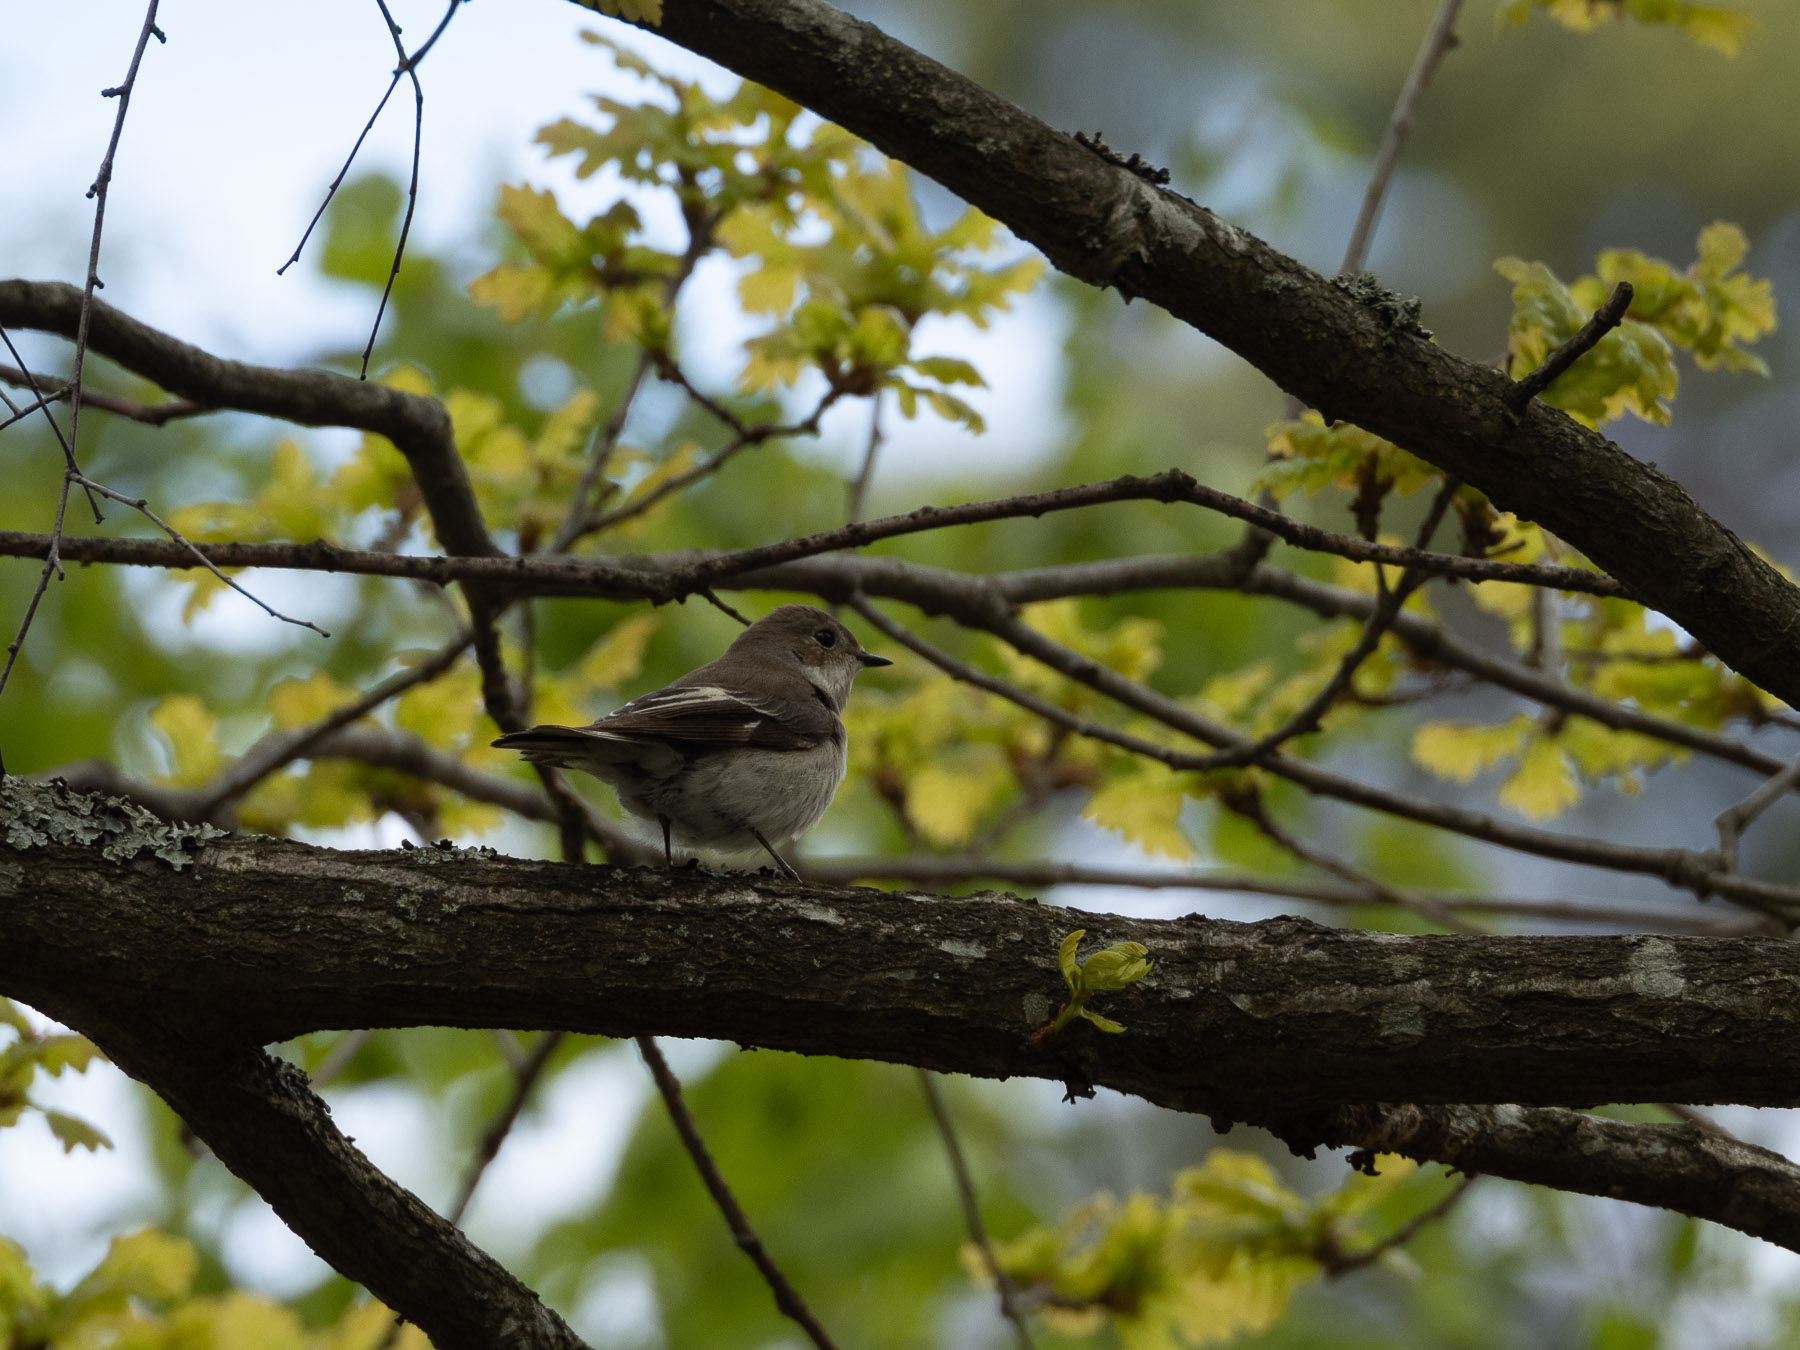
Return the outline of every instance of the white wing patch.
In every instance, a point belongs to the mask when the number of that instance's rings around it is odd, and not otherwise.
[[[766,716],[771,710],[761,705],[748,695],[719,686],[693,686],[684,688],[658,690],[640,697],[621,707],[620,712],[714,710],[723,713],[733,709],[742,709]]]
[[[720,686],[702,685],[658,690],[631,701],[596,725],[596,730],[605,735],[607,723],[620,718],[644,719],[650,723],[711,722],[736,725],[751,731],[780,710],[748,694]],[[618,734],[625,738],[639,733],[638,727]]]

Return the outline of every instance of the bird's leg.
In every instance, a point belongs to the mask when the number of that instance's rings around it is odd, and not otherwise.
[[[671,838],[671,819],[665,815],[659,815],[658,819],[662,829],[665,848],[665,863],[668,868],[673,869]]]
[[[801,879],[796,870],[784,859],[761,833],[750,826],[750,831],[769,855],[783,874],[789,879],[797,881]]]

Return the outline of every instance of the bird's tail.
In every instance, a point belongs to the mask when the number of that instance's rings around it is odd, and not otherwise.
[[[541,725],[523,731],[504,734],[491,743],[495,747],[518,750],[528,762],[568,768],[585,767],[603,756],[602,746],[612,738],[581,729],[549,725]]]

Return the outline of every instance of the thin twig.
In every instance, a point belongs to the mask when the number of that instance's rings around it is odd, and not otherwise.
[[[459,1226],[488,1167],[492,1164],[545,1070],[551,1057],[564,1041],[565,1032],[550,1031],[542,1034],[521,1062],[513,1066],[514,1084],[506,1102],[485,1129],[469,1167],[464,1176],[455,1200],[445,1217],[452,1223]]]
[[[394,20],[385,0],[376,0],[394,43],[399,62],[395,77],[403,71],[410,80],[415,94],[415,121],[407,203],[390,270],[361,360],[360,377],[365,379],[380,325],[398,276],[416,209],[422,141],[424,95],[417,68],[448,26],[462,0],[451,0],[439,24],[416,54],[408,56],[401,38],[401,28]]]
[[[1260,792],[1227,795],[1222,800],[1223,805],[1251,823],[1269,840],[1308,864],[1362,889],[1368,899],[1420,914],[1452,931],[1467,934],[1485,934],[1489,929],[1464,917],[1430,897],[1418,897],[1395,889],[1371,874],[1311,846],[1277,824],[1268,814]]]
[[[674,1126],[710,1195],[724,1216],[736,1244],[749,1257],[772,1292],[778,1309],[801,1327],[819,1350],[837,1350],[834,1344],[795,1289],[771,1259],[714,1162],[683,1099],[680,1084],[669,1067],[653,1037],[643,1035],[634,1039],[668,1110]]]
[[[1334,1239],[1329,1234],[1314,1255],[1327,1275],[1334,1278],[1365,1268],[1406,1244],[1426,1226],[1446,1216],[1479,1178],[1475,1175],[1464,1174],[1443,1196],[1388,1235],[1367,1248],[1348,1255],[1339,1250]]]
[[[863,519],[868,493],[880,447],[883,441],[882,418],[885,391],[878,390],[871,400],[870,426],[861,466],[849,488],[847,522],[853,524]]]
[[[695,401],[733,430],[733,439],[696,465],[663,481],[647,492],[611,512],[589,519],[583,533],[599,532],[641,515],[669,496],[712,474],[741,452],[774,439],[817,434],[822,417],[844,394],[836,388],[827,391],[810,415],[799,423],[747,425],[726,407],[695,388],[677,368],[665,360],[658,365],[660,374],[683,389]]]
[[[967,1229],[995,1283],[1002,1314],[1011,1325],[1022,1350],[1035,1350],[1023,1310],[1019,1305],[1015,1283],[998,1262],[981,1214],[974,1182],[953,1123],[934,1075],[920,1067],[917,1071],[920,1086],[944,1145],[953,1174]]]
[[[546,551],[552,553],[565,552],[588,531],[589,503],[611,460],[642,384],[653,363],[650,352],[641,353],[613,410],[596,434],[595,445],[571,498],[569,508]]]
[[[329,185],[326,193],[290,258],[277,271],[278,277],[298,261],[311,235],[340,188],[364,142],[399,82],[410,66],[420,62],[447,26],[451,14],[447,13],[431,36],[409,63],[402,52],[402,63],[392,74],[389,86],[366,122],[343,165]],[[450,13],[454,12],[457,2],[453,0]],[[392,22],[390,17],[388,21],[393,32]]]
[[[589,502],[617,446],[626,422],[648,372],[669,357],[643,349],[618,402],[598,436],[565,515],[549,547],[550,552],[563,552],[598,527]],[[679,300],[680,293],[702,258],[713,248],[719,215],[684,201],[681,211],[688,230],[688,242],[665,287],[664,305],[672,311]],[[685,169],[681,171],[685,182],[691,172]]]
[[[1796,757],[1742,800],[1717,816],[1714,823],[1720,839],[1720,853],[1725,870],[1735,872],[1738,866],[1739,843],[1743,832],[1774,803],[1800,782],[1800,757]]]
[[[87,196],[95,201],[95,214],[81,308],[77,326],[70,382],[70,421],[66,448],[68,473],[80,474],[75,455],[81,406],[84,366],[95,290],[102,287],[98,272],[105,211],[115,158],[141,62],[151,36],[166,44],[166,37],[156,24],[158,0],[150,0],[125,80],[118,86],[102,91],[102,97],[117,97],[119,103],[107,149]],[[103,517],[90,489],[89,502],[97,524]]]
[[[185,399],[172,399],[159,404],[146,404],[84,389],[82,396],[83,406],[98,408],[148,425],[161,426],[170,421],[209,413],[217,409]],[[0,423],[0,431],[48,403],[69,400],[72,396],[73,380],[56,382],[31,404],[21,408],[6,400],[13,414]],[[0,381],[17,386],[35,387],[34,378],[22,369],[0,365]]]
[[[1454,29],[1463,0],[1441,0],[1392,110],[1340,269],[1340,275],[1360,272],[1399,158],[1411,130],[1413,120],[1423,95],[1445,56],[1459,44]]]
[[[292,617],[276,610],[245,589],[215,566],[198,547],[178,532],[151,509],[144,498],[130,498],[81,475],[73,474],[72,480],[86,489],[138,511],[165,533],[172,542],[184,546],[198,563],[222,583],[280,621],[311,630],[328,639],[331,634],[309,621]]]
[[[1508,401],[1515,410],[1522,409],[1623,321],[1633,299],[1633,288],[1629,282],[1619,281],[1607,300],[1573,336],[1551,353],[1539,367],[1518,381],[1506,394]]]
[[[373,1028],[358,1028],[343,1033],[327,1052],[309,1076],[310,1084],[315,1091],[320,1091],[347,1069],[374,1034]]]
[[[306,758],[320,742],[413,687],[431,681],[451,668],[473,642],[473,635],[466,630],[436,652],[374,686],[371,690],[305,727],[266,736],[250,748],[208,785],[194,807],[200,819],[211,819],[220,808],[251,791],[260,782],[295,760]]]
[[[1234,752],[1223,762],[1247,764],[1259,760],[1289,740],[1318,730],[1323,716],[1351,686],[1359,667],[1374,653],[1410,595],[1430,578],[1419,568],[1409,566],[1391,588],[1386,584],[1384,570],[1378,566],[1375,573],[1379,586],[1379,599],[1354,646],[1344,654],[1332,675],[1318,691],[1282,725],[1239,752]],[[1447,477],[1434,499],[1419,530],[1415,549],[1423,554],[1461,484],[1455,477]]]
[[[1582,569],[1501,562],[1376,543],[1311,526],[1199,482],[1180,469],[1168,469],[1146,478],[1130,475],[1101,482],[942,507],[928,507],[714,557],[669,575],[678,584],[712,584],[729,576],[842,549],[861,548],[878,541],[958,525],[969,525],[1129,501],[1191,504],[1258,524],[1295,546],[1361,561],[1418,568],[1431,574],[1474,581],[1503,580],[1607,596],[1627,594],[1621,583],[1607,574]],[[770,434],[793,434],[787,428]],[[817,421],[817,412],[802,429]]]
[[[741,625],[748,627],[752,621],[737,609],[719,597],[710,587],[699,592],[700,596],[714,607],[735,620]]]
[[[53,576],[59,579],[63,577],[59,550],[71,483],[69,475],[65,472],[60,486],[50,542],[38,580],[19,626],[8,648],[4,669],[0,669],[0,694],[3,694],[38,608]],[[0,775],[4,774],[4,758],[0,755]]]
[[[1736,1138],[1732,1134],[1711,1117],[1691,1106],[1680,1103],[1665,1102],[1658,1104],[1662,1109],[1679,1120],[1692,1125],[1707,1133],[1728,1138]]]
[[[290,258],[277,269],[277,276],[283,276],[287,269],[298,262],[305,246],[347,175],[363,143],[395,89],[403,72],[396,70],[390,80],[390,84],[362,129],[343,165],[329,185],[326,193]]]

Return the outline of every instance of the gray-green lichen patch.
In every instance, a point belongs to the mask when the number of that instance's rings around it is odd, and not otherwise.
[[[1333,277],[1331,284],[1374,313],[1389,330],[1409,333],[1429,340],[1433,334],[1422,325],[1422,301],[1416,296],[1407,297],[1382,285],[1373,272],[1364,272],[1349,276]]]
[[[101,794],[76,792],[59,781],[42,784],[9,777],[0,782],[0,845],[18,852],[55,845],[95,849],[110,862],[127,862],[143,856],[158,857],[177,871],[193,863],[207,840],[228,837],[228,832],[203,823],[167,823],[135,803]]]

